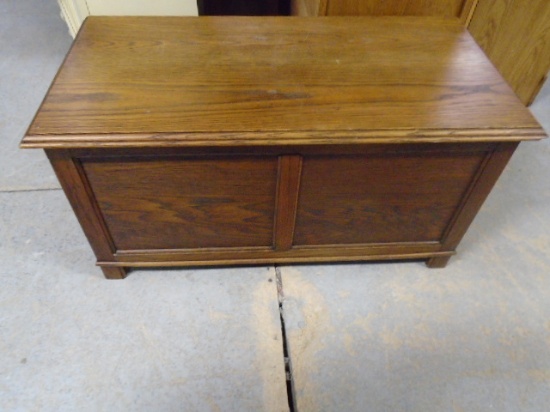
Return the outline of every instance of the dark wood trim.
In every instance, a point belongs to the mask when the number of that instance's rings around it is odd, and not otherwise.
[[[173,158],[190,159],[198,157],[212,158],[234,156],[291,156],[297,153],[303,156],[310,155],[359,155],[364,154],[386,156],[418,153],[427,155],[438,154],[443,150],[449,152],[479,153],[493,151],[495,143],[484,142],[482,143],[453,143],[435,144],[431,143],[413,144],[337,145],[328,144],[311,146],[269,146],[249,147],[245,146],[225,147],[186,147],[172,148],[168,147],[150,148],[131,148],[123,149],[119,148],[101,149],[70,149],[71,156],[83,160],[91,160],[95,162],[111,162],[115,159],[123,161],[127,159],[134,160],[163,157],[169,159]]]
[[[446,230],[441,240],[442,246],[442,250],[450,251],[454,251],[486,199],[517,147],[519,143],[513,142],[505,142],[497,145],[492,153],[489,154],[480,167],[479,171],[476,175],[469,190],[465,195],[450,224]],[[441,259],[437,260],[431,260],[427,263],[429,267],[443,267],[446,262]]]
[[[451,255],[448,255],[444,256],[438,256],[428,259],[426,263],[427,267],[432,268],[445,268],[449,261],[451,257]]]
[[[463,23],[465,27],[469,27],[468,26],[472,18],[476,8],[479,1],[480,0],[464,0],[463,4],[462,9],[459,16],[460,19]]]
[[[316,15],[321,16],[327,16],[328,10],[328,6],[329,0],[321,0],[319,1],[318,14]]]
[[[106,279],[115,280],[124,279],[127,275],[127,271],[128,270],[123,267],[111,266],[99,265]]]
[[[214,265],[219,264],[251,264],[275,262],[288,262],[356,260],[358,261],[367,260],[405,259],[426,258],[441,255],[441,246],[439,242],[415,242],[413,243],[397,243],[375,244],[343,245],[296,246],[289,250],[274,250],[270,247],[226,248],[183,249],[177,250],[152,250],[118,251],[115,255],[115,260],[123,266],[132,266],[136,263],[152,266],[163,266],[177,262],[190,261],[192,266],[198,263]],[[445,251],[443,255],[455,254],[451,251]],[[102,262],[107,265],[111,262]]]
[[[491,158],[496,146],[493,146],[490,151],[488,151],[483,159],[480,164],[477,170],[473,176],[471,181],[464,193],[461,200],[457,205],[453,214],[441,236],[441,242],[443,243],[444,239],[446,239],[448,235],[455,226],[455,223],[460,215],[461,212],[465,205],[467,205],[470,195],[476,186],[477,182],[483,174],[484,171],[487,164]]]
[[[293,155],[289,156],[279,156],[277,186],[276,205],[275,210],[273,248],[280,251],[291,249],[293,242],[294,232],[298,201],[302,164],[302,157],[298,155]]]
[[[151,147],[199,147],[270,146],[279,145],[286,146],[340,144],[397,144],[420,143],[464,143],[539,140],[547,137],[544,129],[536,127],[527,128],[491,129],[442,129],[420,130],[405,129],[385,130],[340,130],[336,131],[314,130],[292,131],[212,133],[201,132],[179,133],[147,133],[99,135],[89,134],[59,135],[27,134],[20,144],[21,148],[71,149],[84,148],[128,148]]]
[[[83,230],[98,260],[109,262],[114,260],[114,255],[116,248],[101,214],[99,207],[94,199],[93,193],[79,162],[75,159],[71,158],[67,150],[45,150],[60,183]],[[108,279],[121,279],[125,277],[124,270],[107,269],[103,272]]]
[[[394,260],[419,260],[430,259],[434,257],[449,257],[456,252],[431,252],[432,253],[390,254],[373,255],[331,256],[311,256],[297,257],[273,256],[266,258],[234,258],[223,260],[213,260],[205,259],[174,261],[161,261],[157,262],[151,261],[119,262],[96,262],[99,267],[115,267],[119,268],[130,267],[186,267],[209,266],[234,265],[246,265],[307,263],[351,262],[381,261]]]

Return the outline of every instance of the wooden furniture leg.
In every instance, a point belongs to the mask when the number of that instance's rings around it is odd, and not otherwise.
[[[501,143],[489,154],[485,160],[468,192],[464,197],[462,204],[458,207],[457,211],[441,240],[443,251],[454,251],[458,245],[498,179],[503,171],[518,145],[518,142]],[[450,256],[445,257],[436,257],[429,259],[426,263],[429,268],[443,268],[448,263]]]
[[[451,257],[452,256],[437,256],[439,257],[434,257],[427,260],[426,265],[430,268],[445,268],[449,261]]]
[[[126,269],[122,267],[102,266],[101,268],[106,279],[123,279],[125,278],[127,273]]]
[[[46,150],[47,155],[62,187],[85,234],[93,250],[98,261],[109,262],[113,262],[116,248],[105,224],[98,206],[94,199],[92,191],[79,162],[70,156],[70,151],[66,150]],[[125,276],[125,269],[121,267],[101,267],[106,278],[111,279],[123,279]]]

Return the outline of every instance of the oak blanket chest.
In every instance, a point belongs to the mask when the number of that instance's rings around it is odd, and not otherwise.
[[[260,17],[89,17],[85,22],[21,144],[25,148],[44,148],[107,278],[124,278],[127,268],[136,267],[407,259],[425,259],[430,267],[444,267],[520,141],[544,138],[544,133],[457,19],[410,17],[330,17],[326,18]]]

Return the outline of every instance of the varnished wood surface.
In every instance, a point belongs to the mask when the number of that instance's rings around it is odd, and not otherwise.
[[[550,68],[550,0],[533,0],[529,1],[521,0],[480,0],[469,26],[469,30],[488,56],[525,104],[530,104],[537,94]]]
[[[300,186],[302,163],[302,156],[296,155],[280,156],[277,183],[277,190],[275,223],[273,241],[274,250],[288,250],[292,247],[294,240],[295,223],[298,199],[300,191]]]
[[[179,157],[191,157],[244,156],[290,156],[298,154],[302,156],[315,155],[313,156],[326,155],[337,156],[355,154],[376,155],[417,153],[420,149],[423,153],[436,156],[442,152],[485,152],[494,150],[495,143],[484,142],[475,144],[455,143],[433,144],[367,144],[359,145],[355,144],[341,145],[330,144],[320,145],[281,146],[274,145],[266,146],[247,146],[213,147],[208,146],[198,147],[166,147],[162,146],[150,148],[107,148],[103,147],[65,150],[73,157],[85,161],[89,159],[101,159],[105,161],[118,157],[145,158],[158,157],[162,158]]]
[[[458,245],[463,236],[497,181],[517,147],[519,143],[511,142],[498,144],[492,152],[485,158],[482,166],[476,175],[473,183],[463,197],[459,205],[453,218],[440,239],[442,245],[445,250],[454,250]]]
[[[480,0],[464,0],[464,5],[461,13],[460,18],[463,24],[467,27],[468,27],[475,12],[478,4]]]
[[[304,146],[291,155],[286,147],[255,148],[242,152],[244,148],[186,149],[172,148],[140,149],[48,150],[49,154],[64,189],[96,253],[99,264],[108,278],[123,278],[127,267],[191,266],[308,262],[361,261],[399,259],[427,259],[430,267],[444,266],[517,145],[512,143],[335,146],[331,156],[329,146]]]
[[[346,245],[300,246],[284,251],[280,251],[262,247],[248,248],[223,248],[188,250],[119,251],[114,257],[115,262],[98,262],[100,266],[123,267],[186,266],[229,264],[247,264],[307,262],[363,261],[405,259],[424,259],[430,257],[440,257],[454,255],[454,251],[441,251],[441,245],[436,242],[419,242],[417,243],[398,243],[359,245]]]
[[[420,152],[400,155],[327,156],[305,157],[304,162],[295,233],[295,245],[304,245],[438,241],[441,237],[459,202],[469,186],[484,157],[484,153],[463,154],[443,153],[436,155],[426,155]]]
[[[500,140],[502,136],[512,140],[540,138],[545,134],[457,20],[413,17],[355,18],[334,17],[319,19],[283,17],[89,17],[85,23],[71,51],[22,143],[22,147],[112,147],[209,145],[216,146],[275,144],[368,143],[430,141]]]
[[[456,254],[455,252],[435,252],[406,254],[402,253],[371,255],[358,253],[354,255],[334,254],[334,250],[332,255],[324,254],[317,254],[316,251],[308,251],[301,256],[283,256],[278,252],[271,252],[269,256],[261,257],[248,256],[243,258],[239,258],[232,255],[226,259],[222,259],[206,254],[196,260],[191,260],[186,257],[186,260],[161,262],[149,260],[144,261],[124,262],[118,262],[114,263],[100,261],[96,263],[105,271],[105,268],[112,269],[137,268],[168,267],[189,267],[247,265],[284,264],[317,263],[352,262],[371,262],[405,260],[422,260],[443,258],[447,259]]]
[[[116,251],[116,247],[113,242],[108,228],[102,218],[101,213],[94,196],[89,186],[83,170],[80,163],[69,155],[68,151],[64,150],[47,151],[46,153],[79,222],[98,260],[109,262],[114,260],[114,254]],[[123,268],[111,267],[106,266],[102,269],[106,278],[111,279],[122,279],[126,276]]]
[[[469,22],[478,0],[445,0],[447,1],[433,0],[429,1],[423,0],[394,0],[388,1],[366,0],[292,0],[291,5],[291,14],[297,16],[311,17],[316,16],[350,16],[365,15],[374,16],[378,15],[391,16],[435,16],[458,17],[466,26]]]
[[[503,171],[518,145],[518,142],[508,142],[498,144],[484,159],[473,180],[468,189],[464,194],[445,230],[440,238],[441,250],[453,251],[456,248],[472,222]],[[445,267],[449,260],[450,256],[436,256],[426,261],[429,268],[441,268]]]
[[[128,18],[100,17],[88,19],[23,141],[23,147],[44,147],[107,278],[123,278],[126,267],[180,266],[400,259],[428,259],[429,267],[444,267],[520,140],[540,139],[545,134],[456,19],[408,18]]]
[[[308,17],[325,16],[326,14],[328,0],[291,0],[291,15],[296,16]]]
[[[60,151],[60,157],[75,165],[82,183],[72,182],[71,187],[83,187],[94,211],[83,213],[88,206],[81,208],[79,217],[95,242],[102,242],[108,248],[97,257],[107,276],[128,266],[198,265],[217,264],[255,264],[273,262],[347,261],[430,258],[432,266],[454,253],[456,245],[490,188],[487,184],[478,184],[497,145],[488,143],[456,144],[333,146],[311,146],[295,147],[295,154],[285,153],[286,147],[254,148],[242,152],[243,148],[217,149],[105,149]],[[78,194],[65,183],[66,194],[71,198]],[[87,226],[90,219],[97,220],[100,231]],[[70,178],[59,167],[61,180]],[[513,142],[506,150],[509,155],[515,146]],[[493,180],[499,175],[493,172],[489,174]],[[71,202],[84,202],[78,197]]]
[[[385,16],[389,15],[412,16],[435,16],[458,17],[461,15],[464,5],[464,0],[387,0],[383,1],[377,0],[328,0],[327,15],[349,15],[366,15],[373,16],[380,15]]]
[[[284,145],[288,147],[311,145],[333,146],[333,150],[339,150],[340,146],[356,145],[360,151],[360,145],[397,144],[402,145],[416,143],[456,143],[517,141],[538,140],[546,137],[545,131],[541,128],[505,129],[485,129],[468,129],[422,130],[414,129],[343,131],[303,131],[208,133],[191,133],[179,134],[175,133],[123,134],[85,135],[46,135],[26,136],[22,144],[23,148],[56,148],[60,149],[71,148],[122,148],[126,149],[143,148],[199,148],[203,147],[216,148],[241,148],[246,147],[253,150],[262,145],[267,151],[271,146]]]
[[[117,249],[160,249],[265,246],[272,246],[275,206],[277,169],[277,158],[252,157],[203,159],[145,158],[134,159],[120,158],[88,160],[82,162],[86,175]]]
[[[233,258],[241,260],[250,258],[257,259],[266,259],[273,255],[284,258],[297,258],[318,257],[335,258],[339,256],[357,257],[362,255],[371,256],[380,256],[402,254],[436,254],[441,252],[441,244],[437,242],[400,243],[394,242],[383,244],[369,244],[343,245],[339,244],[307,246],[295,246],[290,250],[283,251],[265,247],[227,248],[218,248],[167,250],[118,250],[114,256],[114,261],[122,263],[130,263],[144,261],[162,262],[188,260],[205,260],[209,258],[216,260],[229,260]]]

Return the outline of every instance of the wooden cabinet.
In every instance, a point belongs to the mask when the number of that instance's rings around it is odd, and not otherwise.
[[[377,16],[430,16],[459,17],[463,22],[467,21],[474,7],[477,0],[389,0],[385,1],[375,0],[292,0],[292,14],[300,16],[356,16],[360,15]]]
[[[546,0],[533,0],[529,1],[517,0],[500,1],[480,0],[469,27],[470,32],[523,102],[527,105],[533,102],[544,82],[550,69],[550,2]]]
[[[546,135],[457,20],[381,17],[290,19],[282,17],[232,18],[169,18],[89,17],[21,144],[25,147],[45,149],[107,278],[124,278],[126,268],[136,267],[405,259],[425,259],[431,268],[445,265],[520,141],[540,139]]]

